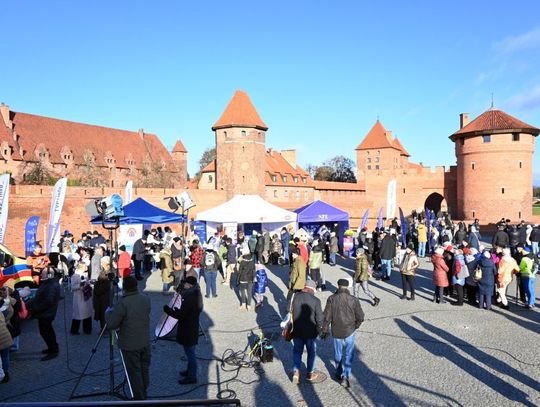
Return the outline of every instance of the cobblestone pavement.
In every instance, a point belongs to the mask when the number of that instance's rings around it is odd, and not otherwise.
[[[513,305],[508,312],[497,307],[493,313],[466,305],[460,308],[432,302],[431,266],[427,260],[422,260],[417,279],[417,301],[401,301],[401,280],[399,274],[394,272],[389,282],[371,281],[372,290],[382,301],[377,308],[371,306],[364,297],[361,302],[367,317],[356,338],[357,351],[354,360],[350,390],[343,388],[333,380],[333,352],[331,339],[318,342],[316,367],[329,377],[318,385],[301,382],[298,386],[291,384],[292,346],[279,337],[279,318],[285,313],[287,268],[271,265],[265,305],[257,311],[239,312],[235,291],[219,284],[217,298],[205,300],[205,309],[201,321],[208,339],[202,337],[198,348],[199,364],[199,386],[181,386],[177,384],[178,372],[185,362],[182,350],[175,342],[161,340],[153,345],[149,397],[186,399],[215,398],[220,391],[232,389],[244,406],[402,406],[540,405],[540,356],[537,350],[540,328],[540,312]],[[8,384],[0,384],[0,402],[45,401],[67,401],[97,339],[98,334],[73,336],[68,334],[71,312],[71,300],[69,296],[61,304],[55,325],[61,349],[61,356],[49,362],[39,362],[42,345],[35,321],[24,321],[20,350],[12,354],[11,379]],[[238,351],[247,349],[250,338],[259,333],[258,325],[271,338],[275,349],[273,362],[261,365],[260,369],[244,368],[237,372],[225,371],[214,358],[220,358],[227,349]],[[108,391],[108,340],[103,340],[100,344],[80,385],[76,394]],[[162,305],[170,299],[160,294],[161,284],[159,273],[153,273],[140,285],[152,300],[152,327],[161,315]],[[322,266],[331,290],[318,294],[324,306],[338,279],[352,275],[353,260],[341,258],[337,267]],[[116,382],[121,382],[121,369],[117,364]],[[513,304],[515,289],[513,284],[509,289]],[[93,400],[110,400],[109,396],[100,396]]]

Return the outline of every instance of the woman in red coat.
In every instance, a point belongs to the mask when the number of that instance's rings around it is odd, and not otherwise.
[[[442,247],[438,247],[435,251],[431,258],[433,266],[433,281],[435,288],[433,302],[441,303],[445,303],[443,294],[444,288],[449,286],[447,274],[449,270],[443,256],[444,250]]]

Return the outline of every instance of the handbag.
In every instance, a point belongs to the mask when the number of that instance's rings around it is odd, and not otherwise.
[[[294,330],[293,324],[292,305],[294,297],[294,293],[291,299],[289,311],[286,317],[284,322],[284,326],[282,330],[282,335],[285,340],[285,341],[290,342],[293,338],[293,328]]]
[[[82,290],[84,301],[88,301],[92,296],[93,291],[91,286],[89,284],[85,284],[82,288]]]
[[[481,280],[482,278],[482,269],[479,267],[477,267],[473,275],[473,280],[477,282]]]

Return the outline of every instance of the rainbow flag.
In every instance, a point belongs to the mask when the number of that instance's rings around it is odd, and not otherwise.
[[[2,287],[9,281],[10,286],[23,281],[27,281],[33,283],[31,272],[31,270],[27,264],[25,259],[20,258],[13,254],[8,248],[1,244],[0,245],[0,250],[3,254],[4,258],[4,265],[0,264],[0,287]]]

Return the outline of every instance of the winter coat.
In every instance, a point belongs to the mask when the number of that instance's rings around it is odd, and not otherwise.
[[[221,259],[218,253],[212,249],[207,249],[204,253],[203,258],[201,264],[205,271],[216,271],[220,269],[221,265]]]
[[[143,239],[138,239],[134,244],[132,253],[132,258],[135,260],[139,261],[143,261],[146,253],[146,244],[141,240]]]
[[[2,350],[11,347],[13,343],[13,340],[7,326],[6,320],[2,312],[0,312],[0,350]]]
[[[89,284],[88,282],[83,280],[81,274],[76,271],[71,278],[71,284],[73,295],[73,308],[72,319],[77,320],[83,320],[92,317],[93,311],[93,307],[92,298],[85,300],[83,292],[83,287]]]
[[[519,267],[515,259],[510,256],[503,256],[499,263],[497,280],[499,288],[503,288],[507,287],[512,280],[512,275],[519,272]]]
[[[433,265],[433,284],[437,287],[448,287],[449,283],[447,274],[449,269],[442,255],[436,253],[431,256],[431,261]]]
[[[495,276],[497,272],[495,265],[491,258],[487,258],[482,256],[478,263],[482,271],[482,277],[478,283],[479,290],[480,294],[488,295],[492,295],[493,293],[495,282]]]
[[[383,239],[381,242],[379,251],[379,255],[381,259],[386,260],[390,260],[394,258],[396,254],[396,245],[395,240],[391,235],[387,234]]]
[[[527,235],[528,235],[527,231],[527,227],[524,225],[518,229],[519,239],[519,243],[525,246],[526,244],[527,246]]]
[[[176,340],[179,344],[189,347],[197,344],[199,336],[199,316],[203,309],[203,301],[199,285],[181,291],[182,301],[181,308],[169,309],[166,311],[168,315],[178,320]]]
[[[495,247],[503,247],[503,248],[508,246],[510,242],[510,239],[507,233],[503,230],[498,230],[495,234],[492,240],[492,246]]]
[[[344,339],[350,336],[353,332],[359,328],[364,319],[364,313],[361,307],[360,302],[356,297],[352,296],[347,288],[339,288],[335,293],[328,298],[324,311],[323,332],[328,332],[330,327],[334,338]]]
[[[463,241],[467,239],[467,234],[465,228],[460,224],[458,231],[455,233],[454,240],[455,244],[460,245],[461,245]]]
[[[417,256],[415,252],[411,250],[409,253],[405,252],[405,255],[400,266],[400,272],[404,275],[410,275],[414,276],[416,272],[416,270],[419,266],[419,264]]]
[[[308,266],[309,264],[309,269],[320,269],[321,267],[323,256],[322,257],[322,253],[319,249],[318,251],[312,250],[309,255]]]
[[[470,247],[473,248],[479,249],[480,243],[478,232],[473,232],[471,231],[469,235],[468,242]]]
[[[56,278],[48,278],[40,283],[34,298],[27,303],[28,307],[30,310],[33,318],[47,320],[54,320],[57,312],[58,304],[60,297],[60,286]]]
[[[476,257],[472,255],[467,255],[465,258],[465,262],[469,272],[469,277],[466,278],[466,283],[467,285],[476,287],[477,283],[474,279],[474,273],[476,269],[478,262],[478,257],[479,255],[477,253]]]
[[[422,243],[423,242],[427,242],[427,226],[423,224],[419,224],[417,228],[418,238],[418,242]]]
[[[330,239],[330,246],[329,248],[331,253],[337,253],[339,249],[338,240],[337,236],[332,236]]]
[[[263,294],[265,293],[268,282],[267,274],[264,267],[258,267],[256,273],[256,281],[254,289],[256,294]]]
[[[97,253],[96,253],[92,256],[91,261],[91,263],[89,269],[88,268],[89,279],[96,279],[99,274],[101,270],[101,259],[103,256]]]
[[[115,306],[113,310],[105,312],[105,318],[109,329],[114,330],[119,328],[118,337],[119,348],[127,351],[134,350],[138,350],[148,346],[150,341],[150,322],[151,302],[149,298],[136,290],[125,292],[120,300]]]
[[[160,251],[160,258],[161,276],[163,284],[170,284],[174,281],[174,277],[172,276],[173,268],[173,263],[171,253],[171,249],[165,248]]]
[[[240,262],[237,274],[237,285],[241,283],[251,283],[255,280],[255,276],[256,270],[254,261],[252,253],[244,256]]]
[[[226,260],[228,265],[233,265],[237,263],[237,245],[233,243],[231,243],[227,248],[227,255]]]
[[[105,310],[109,307],[110,303],[110,290],[111,282],[106,278],[98,278],[94,285],[93,296],[94,320],[101,321],[105,319]]]
[[[282,242],[276,237],[277,238],[273,238],[271,242],[271,251],[272,253],[276,253],[279,255],[281,255],[283,251],[282,244]]]
[[[8,329],[12,337],[15,338],[21,334],[21,331],[19,313],[22,308],[21,301],[24,301],[20,297],[19,293],[16,289],[12,294],[11,300],[11,304],[13,312],[10,316],[8,313],[6,320],[8,324]]]
[[[306,279],[306,264],[301,256],[297,256],[295,260],[293,261],[289,278],[288,288],[292,290],[301,290],[305,287]]]
[[[269,233],[267,232],[266,231],[263,235],[264,241],[263,251],[265,251],[269,253],[270,251],[271,238]]]
[[[257,236],[253,235],[249,238],[248,242],[248,246],[251,253],[255,253],[257,248],[257,244],[258,240],[257,241]]]
[[[540,228],[534,226],[529,237],[529,240],[532,242],[540,242]]]
[[[355,268],[354,281],[359,282],[368,281],[370,276],[369,273],[369,264],[367,256],[363,254],[356,257]]]
[[[510,243],[511,246],[517,246],[515,245],[519,244],[519,232],[515,226],[512,226],[509,232],[508,231]]]
[[[324,316],[320,300],[309,290],[295,293],[292,302],[293,338],[310,339],[315,339],[321,330],[324,320]]]

